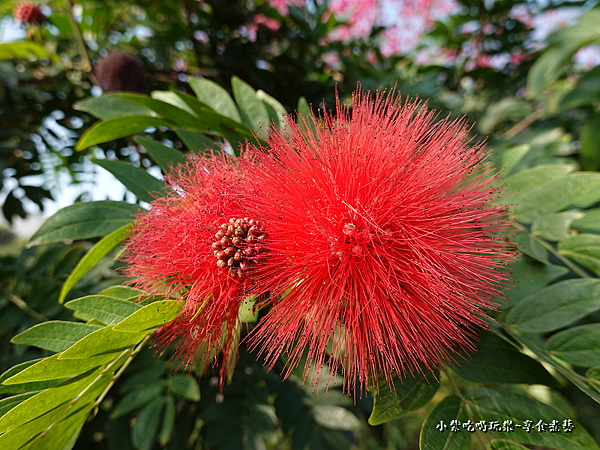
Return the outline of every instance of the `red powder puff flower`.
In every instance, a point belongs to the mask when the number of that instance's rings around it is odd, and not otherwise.
[[[468,146],[466,121],[447,119],[434,123],[435,115],[418,102],[404,103],[379,94],[375,100],[359,92],[354,95],[352,111],[338,103],[336,118],[326,113],[322,122],[314,118],[303,124],[288,123],[290,133],[272,132],[268,142],[271,155],[260,154],[252,179],[262,190],[262,196],[252,198],[260,219],[269,230],[268,257],[259,268],[261,282],[275,303],[251,337],[251,348],[258,348],[272,368],[279,356],[286,356],[286,375],[306,356],[304,377],[311,373],[316,384],[323,363],[343,372],[345,391],[350,392],[381,374],[389,381],[393,371],[400,375],[430,370],[444,364],[459,349],[472,350],[475,331],[486,324],[485,308],[495,309],[507,277],[505,263],[513,255],[505,240],[506,211],[490,203],[497,198],[494,176],[484,164],[487,154],[481,145]]]
[[[43,22],[46,18],[40,10],[38,5],[32,2],[28,1],[18,2],[13,12],[13,16],[15,20],[21,23],[39,24]]]
[[[125,52],[115,51],[109,53],[104,57],[98,60],[95,69],[95,73],[101,87],[105,92],[124,91],[137,92],[144,93],[146,85],[145,73],[142,61],[134,55]]]
[[[147,294],[158,294],[166,297],[177,296],[185,300],[185,307],[179,317],[159,330],[156,339],[159,347],[163,351],[173,343],[174,358],[184,370],[191,370],[200,362],[199,372],[203,372],[218,351],[222,351],[221,382],[236,364],[239,335],[238,313],[241,301],[247,296],[247,290],[254,266],[261,257],[262,243],[266,236],[264,228],[251,217],[247,217],[240,204],[240,193],[248,189],[245,181],[250,159],[240,157],[235,162],[225,157],[191,158],[187,165],[179,166],[167,180],[173,192],[163,198],[158,198],[151,203],[152,208],[138,216],[127,244],[124,260],[130,265],[123,271],[129,276],[136,277],[135,286]]]

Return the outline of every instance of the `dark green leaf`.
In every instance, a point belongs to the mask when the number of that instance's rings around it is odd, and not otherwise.
[[[452,432],[449,425],[451,421],[456,420],[461,424],[466,422],[467,418],[464,408],[459,397],[453,395],[447,397],[434,408],[425,420],[422,427],[420,437],[420,450],[438,450],[442,449],[463,450],[469,450],[471,445],[471,434],[466,430],[461,428],[459,432]]]
[[[139,206],[122,202],[108,201],[94,201],[96,202],[77,203],[62,209],[46,220],[39,229],[31,238],[29,242],[30,246],[67,240],[77,240],[106,235],[132,222],[134,216],[139,210]]]
[[[110,415],[111,420],[122,416],[138,409],[160,395],[165,391],[166,385],[164,380],[160,380],[158,381],[142,385],[137,389],[127,393],[119,402],[113,410]]]
[[[523,446],[516,442],[507,440],[494,440],[490,442],[490,450],[529,450]]]
[[[239,109],[243,123],[256,132],[260,132],[263,129],[267,129],[269,125],[269,116],[266,108],[264,104],[257,96],[256,92],[251,86],[234,75],[232,78],[232,85],[233,93]]]
[[[166,402],[162,425],[160,431],[158,438],[158,441],[161,446],[165,446],[169,441],[174,427],[175,421],[175,401],[173,396],[169,395]]]
[[[597,170],[600,165],[600,114],[596,114],[587,121],[582,128],[580,138],[579,140],[581,145],[579,153],[579,159],[584,170]],[[597,79],[597,84],[600,85],[600,79]]]
[[[122,321],[140,309],[140,306],[130,301],[122,300],[118,298],[105,295],[95,295],[73,300],[65,304],[66,308],[78,311],[97,319],[101,322],[107,325],[113,325]]]
[[[73,286],[93,267],[106,255],[123,241],[129,232],[131,227],[130,225],[125,225],[104,237],[96,244],[89,251],[78,263],[62,286],[59,298],[59,303],[62,303]]]
[[[161,168],[166,173],[170,173],[172,168],[180,164],[186,164],[187,161],[182,152],[176,149],[168,147],[161,143],[151,139],[139,136],[134,137],[136,143],[144,147],[150,156]]]
[[[325,428],[336,430],[344,430],[348,431],[360,429],[362,424],[358,418],[354,414],[344,407],[332,405],[315,405],[313,408],[313,416],[316,423]]]
[[[212,149],[216,150],[218,153],[222,151],[220,147],[216,144],[215,140],[208,137],[204,135],[194,132],[179,128],[174,131],[180,138],[186,146],[190,152],[199,153],[203,153],[211,150]]]
[[[559,107],[562,109],[577,108],[586,105],[592,104],[600,99],[600,67],[596,66],[582,76],[573,89],[562,98]]]
[[[155,399],[144,407],[138,416],[132,431],[132,444],[139,450],[148,450],[151,448],[159,426],[164,404],[164,398],[160,397]]]
[[[549,353],[577,366],[589,367],[600,365],[600,324],[589,324],[568,329],[560,332],[554,335],[546,342],[545,347]]]
[[[541,364],[519,351],[515,347],[488,331],[483,331],[478,334],[480,340],[477,346],[477,351],[465,361],[461,360],[452,364],[452,369],[466,379],[480,383],[489,384],[493,383],[520,384],[542,384],[552,386],[558,386],[557,382]]]
[[[562,266],[557,266],[549,264],[544,264],[534,261],[521,259],[508,264],[512,271],[512,279],[516,284],[507,290],[506,294],[510,306],[514,305],[537,290],[547,285],[553,281],[569,273],[568,269]]]
[[[384,380],[380,381],[379,391],[375,394],[373,410],[368,420],[369,424],[375,426],[396,418],[418,409],[425,405],[433,396],[437,391],[439,387],[439,371],[436,370],[433,374],[429,373],[425,376],[416,372],[414,377],[409,374],[401,380],[395,376],[392,378],[393,386],[383,386]]]
[[[106,94],[96,98],[86,99],[75,104],[74,108],[78,110],[88,112],[99,119],[104,120],[127,116],[154,116],[152,110],[134,102],[122,98],[120,94]]]
[[[76,342],[93,332],[102,328],[96,325],[90,325],[82,323],[58,321],[49,321],[37,325],[14,337],[10,342],[17,344],[34,346],[55,352],[61,352],[69,348]]]
[[[595,209],[589,209],[581,212],[585,214],[583,218],[575,220],[572,225],[573,227],[582,232],[593,233],[600,234],[600,207]]]
[[[205,129],[197,119],[197,118],[185,109],[167,102],[141,94],[127,93],[120,93],[119,96],[124,99],[138,104],[153,111],[159,116],[178,126],[199,130]]]
[[[515,426],[514,431],[510,432],[496,432],[503,437],[508,437],[519,442],[564,450],[585,450],[598,449],[597,445],[592,438],[582,427],[574,421],[574,429],[572,433],[561,432],[563,420],[568,419],[560,410],[520,394],[496,391],[488,389],[478,389],[469,393],[466,398],[473,418],[476,422],[482,420],[489,422],[496,421],[502,426],[506,420],[511,420]],[[533,428],[529,433],[522,428],[525,420],[532,420],[534,425],[541,420],[546,424],[546,432],[540,432]],[[558,421],[560,432],[551,434],[548,430],[548,424],[554,420]]]
[[[141,200],[147,202],[151,202],[154,198],[151,193],[155,196],[164,196],[167,192],[164,182],[157,179],[147,173],[144,169],[135,167],[128,163],[122,161],[108,160],[99,160],[95,159],[92,161],[104,168],[112,174],[129,190]]]
[[[546,240],[555,241],[570,237],[573,233],[570,229],[571,225],[575,220],[583,218],[584,214],[579,211],[565,211],[567,212],[554,213],[539,217],[532,222],[531,231],[534,236],[538,236]]]
[[[540,289],[517,304],[510,310],[507,316],[507,323],[524,332],[538,333],[552,331],[564,327],[589,314],[600,309],[600,280],[594,279],[572,279],[559,282],[547,287]]]
[[[281,103],[271,96],[262,90],[258,90],[256,93],[258,99],[262,101],[266,108],[269,115],[270,121],[276,125],[281,129],[284,129],[286,125],[286,118],[288,114],[286,110]]]
[[[192,401],[196,402],[200,400],[200,390],[196,379],[189,375],[178,374],[172,377],[170,381],[170,389],[172,393],[176,395]]]
[[[174,127],[175,124],[165,119],[140,115],[129,115],[131,116],[118,117],[97,122],[85,131],[75,146],[75,150],[79,151],[94,145],[126,137],[144,130],[149,127],[159,127],[161,126]]]

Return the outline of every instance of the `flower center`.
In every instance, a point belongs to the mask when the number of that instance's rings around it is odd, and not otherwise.
[[[229,276],[243,278],[246,276],[249,269],[256,261],[259,255],[265,252],[264,242],[267,236],[263,226],[257,221],[253,219],[243,218],[231,218],[228,223],[221,224],[220,229],[215,235],[216,241],[211,245],[214,251],[214,255],[217,259],[217,266],[228,271]]]

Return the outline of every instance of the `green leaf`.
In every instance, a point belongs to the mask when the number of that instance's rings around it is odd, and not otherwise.
[[[579,140],[581,145],[579,153],[579,159],[584,170],[597,170],[600,165],[600,114],[596,114],[589,119],[584,125],[581,130],[581,134]],[[600,79],[596,82],[600,85]]]
[[[151,139],[139,136],[135,136],[134,141],[145,148],[150,157],[158,164],[165,173],[170,173],[172,168],[180,164],[185,164],[188,162],[182,152],[176,149],[168,147],[161,143]]]
[[[95,296],[89,296],[74,300],[65,304],[66,308],[78,311],[88,315],[107,325],[114,325],[122,321],[137,311],[142,307],[134,303],[106,295],[97,295]]]
[[[21,403],[0,418],[0,433],[4,433],[16,427],[21,423],[25,423],[45,414],[55,408],[68,402],[75,397],[98,376],[101,370],[97,369],[68,380],[50,389],[41,392]],[[2,437],[0,435],[0,443]]]
[[[22,394],[16,395],[9,397],[0,400],[0,418],[13,408],[25,400],[36,394],[34,393],[26,393]]]
[[[135,167],[128,163],[122,161],[110,160],[103,160],[93,159],[92,161],[107,170],[119,180],[129,190],[140,200],[150,203],[155,198],[149,193],[153,193],[158,196],[164,196],[168,191],[163,181],[158,180],[149,174],[142,168]]]
[[[175,421],[175,401],[173,396],[169,395],[166,402],[162,425],[159,433],[158,440],[159,444],[164,447],[169,441],[174,427]]]
[[[204,129],[202,125],[194,115],[187,111],[187,108],[182,108],[178,105],[173,105],[172,103],[163,101],[156,98],[152,98],[146,95],[130,93],[122,93],[117,94],[122,98],[143,106],[153,111],[159,116],[178,126],[199,130],[203,130]]]
[[[585,450],[598,449],[597,445],[589,434],[578,424],[574,421],[574,428],[573,433],[550,433],[546,426],[546,432],[539,432],[534,427],[529,433],[522,428],[524,420],[532,420],[534,425],[541,420],[547,424],[554,420],[558,421],[561,427],[563,420],[568,419],[560,410],[520,394],[496,391],[488,389],[477,389],[469,393],[466,398],[473,418],[476,422],[482,420],[489,422],[496,421],[502,426],[506,420],[512,420],[515,426],[514,432],[497,432],[497,434],[507,437],[519,442],[564,450]]]
[[[396,376],[393,377],[393,386],[383,386],[386,380],[381,380],[379,384],[383,384],[377,391],[375,395],[373,409],[368,421],[370,425],[375,426],[402,416],[423,406],[430,400],[437,391],[439,387],[439,371],[436,370],[433,374],[428,372],[426,376],[416,372],[414,377],[409,374],[401,380]],[[368,390],[375,390],[375,386],[371,386]]]
[[[233,93],[239,109],[243,123],[256,132],[267,129],[269,125],[269,116],[265,105],[257,96],[256,92],[251,86],[234,75],[231,80]]]
[[[222,151],[218,145],[215,140],[201,134],[179,128],[175,130],[176,133],[186,146],[190,152],[201,153],[210,152],[211,149],[215,150],[218,153]]]
[[[122,351],[140,342],[147,333],[141,330],[131,331],[117,331],[113,329],[119,325],[105,327],[93,332],[77,342],[65,351],[57,355],[59,360],[79,360],[111,353]]]
[[[97,122],[85,131],[75,146],[75,151],[80,151],[94,145],[107,142],[126,137],[144,130],[149,127],[157,127],[164,126],[173,128],[175,124],[165,119],[140,115],[128,115],[130,116],[118,117]]]
[[[579,206],[583,198],[587,204],[591,201],[589,197],[591,195],[598,196],[598,191],[600,188],[600,173],[590,173],[578,172],[543,184],[537,187],[524,190],[515,198],[511,196],[511,201],[515,203],[514,214],[515,218],[519,221],[526,224],[532,223],[537,218],[562,209],[570,205],[575,205]]]
[[[565,330],[554,335],[546,342],[545,347],[548,352],[553,355],[576,366],[588,367],[600,365],[600,324],[589,324],[579,326]]]
[[[120,94],[105,94],[99,97],[86,99],[75,103],[74,109],[81,111],[87,112],[101,120],[106,120],[126,116],[154,116],[155,114],[152,110],[134,102],[122,98]]]
[[[513,441],[505,440],[494,440],[490,442],[490,450],[528,450],[527,448]]]
[[[600,277],[600,235],[594,234],[584,234],[586,233],[570,237],[562,240],[558,243],[557,248],[560,253],[568,257],[582,266],[590,270]]]
[[[43,435],[39,435],[27,450],[56,450],[54,449],[70,450],[74,445],[88,416],[93,403],[92,401],[88,401],[87,403],[75,408],[74,412],[64,417],[47,432]]]
[[[171,321],[176,318],[184,304],[184,301],[165,300],[152,303],[144,307],[113,327],[115,331],[128,332],[136,332],[149,330],[153,328],[157,328]]]
[[[311,109],[305,97],[300,97],[298,101],[297,109],[297,113],[303,116],[307,116],[311,114]]]
[[[600,309],[600,280],[594,279],[570,279],[553,284],[537,291],[514,306],[509,312],[506,319],[508,324],[524,332],[539,333],[551,331],[562,328],[591,313]]]
[[[160,397],[155,399],[143,408],[138,417],[132,429],[132,444],[139,450],[148,450],[151,448],[159,426],[164,404],[164,398]]]
[[[584,232],[600,234],[600,207],[595,209],[590,209],[582,211],[585,215],[583,218],[575,220],[572,225],[573,227],[582,232]]]
[[[550,264],[548,250],[542,245],[538,239],[533,236],[529,231],[523,231],[515,230],[511,238],[514,243],[518,244],[519,250],[526,255],[546,264]]]
[[[18,41],[6,43],[0,43],[0,61],[11,59],[21,59],[38,58],[36,59],[46,58],[50,59],[52,55],[41,45],[29,40],[22,41]]]
[[[217,84],[207,79],[194,77],[189,77],[188,80],[190,86],[199,100],[207,105],[219,113],[237,122],[242,122],[240,114],[233,100],[227,91]]]
[[[501,156],[501,165],[503,168],[503,174],[506,178],[511,172],[529,151],[531,149],[531,145],[527,144],[523,144],[511,148],[505,151]]]
[[[506,296],[509,301],[509,306],[512,306],[537,290],[549,284],[555,280],[569,273],[569,271],[566,267],[540,263],[536,261],[521,259],[508,264],[512,271],[512,279],[516,284],[506,291]]]
[[[266,108],[271,121],[278,125],[280,129],[284,129],[287,123],[286,118],[288,114],[284,106],[278,101],[273,97],[261,90],[257,90],[256,95],[258,99],[262,101]]]
[[[102,236],[115,231],[133,221],[133,215],[139,211],[139,206],[123,202],[107,201],[93,201],[95,202],[78,203],[65,207],[46,220],[39,229],[31,238],[28,245],[31,246],[48,243],[61,242],[65,240],[76,240]]]
[[[190,375],[185,375],[179,374],[172,377],[170,381],[170,389],[173,394],[184,398],[196,402],[200,400],[200,391],[199,386],[196,380]]]
[[[3,385],[18,385],[28,383],[39,382],[58,379],[82,374],[90,370],[113,361],[121,352],[112,352],[114,353],[105,354],[86,359],[76,360],[59,360],[57,355],[43,359],[30,367],[25,369],[3,382]]]
[[[582,76],[573,89],[564,96],[560,102],[559,107],[561,109],[577,108],[586,105],[592,104],[600,99],[600,67],[596,66]]]
[[[562,239],[570,237],[573,233],[570,229],[572,223],[576,220],[584,217],[584,213],[577,211],[568,211],[560,213],[554,213],[539,217],[532,222],[531,231],[534,236],[538,236],[544,239],[552,241],[558,241]]]
[[[73,286],[93,267],[104,257],[124,240],[131,228],[131,225],[126,225],[109,234],[102,239],[96,244],[89,251],[78,263],[62,286],[58,302],[62,303]]]
[[[480,331],[479,336],[480,341],[477,346],[477,351],[465,361],[461,360],[451,365],[452,369],[462,377],[475,382],[490,384],[494,383],[507,384],[542,384],[552,386],[558,386],[557,382],[540,363],[519,351],[515,347],[488,331]]]
[[[524,192],[527,188],[532,189],[557,179],[565,177],[574,170],[573,166],[565,164],[545,164],[522,170],[504,179],[505,187],[505,195],[517,192],[520,193]],[[506,203],[513,203],[513,196],[503,200]]]
[[[53,321],[49,321],[37,325],[14,337],[11,342],[15,344],[28,345],[37,347],[55,352],[61,352],[69,348],[76,342],[93,332],[101,328],[96,325],[91,325],[75,322]]]
[[[339,406],[331,405],[315,405],[313,408],[313,418],[317,424],[323,427],[335,430],[344,430],[348,431],[360,429],[362,425],[361,421],[351,412],[347,409]]]
[[[433,409],[425,420],[421,429],[420,438],[420,450],[438,450],[442,449],[463,450],[469,450],[471,445],[471,436],[469,432],[462,428],[459,432],[450,432],[449,425],[451,421],[456,420],[461,424],[467,421],[467,417],[464,408],[459,397],[453,395],[447,397]],[[440,426],[441,431],[435,426]],[[446,428],[439,425],[444,424]]]
[[[588,369],[586,373],[586,378],[588,378],[592,380],[596,383],[600,385],[600,367],[593,367],[589,369]]]
[[[121,285],[116,286],[112,286],[100,292],[99,295],[103,295],[105,296],[112,297],[125,300],[139,297],[142,291],[125,286]]]
[[[127,393],[119,402],[109,415],[111,420],[115,419],[138,409],[162,394],[165,390],[166,387],[164,379],[156,382],[141,385],[140,388]]]
[[[0,378],[0,394],[5,394],[10,393],[15,394],[26,393],[43,390],[51,387],[65,380],[63,378],[52,380],[28,383],[24,383],[13,385],[5,385],[1,383],[40,361],[42,359],[36,359],[19,364],[7,370]]]

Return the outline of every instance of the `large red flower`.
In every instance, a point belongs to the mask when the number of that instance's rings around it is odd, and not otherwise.
[[[218,351],[222,351],[221,381],[237,362],[237,347],[239,340],[238,310],[241,302],[247,295],[250,276],[256,261],[261,258],[262,242],[266,236],[262,227],[247,215],[240,202],[240,193],[248,193],[247,168],[252,162],[247,158],[238,158],[235,162],[228,157],[191,158],[187,165],[179,166],[167,180],[172,190],[170,194],[151,203],[151,209],[139,215],[127,244],[125,260],[129,265],[124,271],[127,275],[135,277],[135,286],[147,294],[179,297],[185,299],[185,309],[176,320],[162,327],[157,334],[158,347],[164,349],[173,344],[175,358],[184,369],[191,370],[195,364],[201,363],[200,371],[205,370]]]
[[[496,308],[507,274],[504,264],[513,255],[505,241],[506,211],[490,203],[498,196],[493,174],[483,165],[487,154],[481,145],[468,145],[466,121],[435,120],[435,114],[417,102],[403,104],[380,94],[376,100],[359,92],[354,96],[352,110],[338,104],[336,117],[326,114],[321,122],[314,118],[303,124],[289,123],[289,131],[270,134],[269,153],[257,153],[260,164],[253,171],[252,182],[262,190],[262,195],[251,198],[257,214],[269,231],[269,252],[259,269],[261,286],[270,292],[275,304],[251,338],[251,345],[264,354],[271,367],[281,355],[287,359],[287,374],[306,355],[305,378],[312,366],[316,383],[322,363],[343,372],[344,386],[349,391],[382,373],[388,381],[393,372],[402,373],[433,369],[452,357],[454,351],[473,349],[472,339],[477,327],[486,326],[485,308]]]

